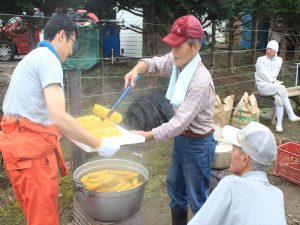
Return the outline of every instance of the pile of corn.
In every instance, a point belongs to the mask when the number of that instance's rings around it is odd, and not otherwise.
[[[96,136],[100,138],[107,137],[119,136],[122,134],[118,127],[115,126],[111,121],[105,120],[102,121],[101,118],[98,117],[94,115],[87,115],[89,116],[84,116],[77,118],[78,122],[84,127],[90,131]]]
[[[93,110],[94,113],[98,116],[103,119],[106,119],[114,123],[120,123],[122,120],[122,116],[121,114],[117,112],[113,112],[111,116],[108,118],[107,119],[107,115],[110,110],[110,109],[107,108],[101,105],[97,104],[95,104]]]
[[[137,172],[127,170],[105,169],[89,173],[81,177],[80,181],[82,182],[87,190],[90,190],[100,192],[119,192],[126,191],[132,189],[141,185],[144,181],[141,174]]]

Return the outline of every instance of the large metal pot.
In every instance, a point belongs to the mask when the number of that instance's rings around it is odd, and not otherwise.
[[[124,219],[134,215],[140,210],[143,197],[144,193],[145,186],[148,179],[148,172],[146,168],[139,164],[135,162],[130,160],[116,159],[105,159],[89,162],[77,168],[73,174],[73,181],[75,189],[75,197],[87,215],[94,219],[105,222],[109,222],[120,221]],[[144,183],[136,188],[131,189],[127,191],[119,192],[98,192],[85,189],[80,179],[83,175],[102,169],[108,169],[129,170],[137,172],[141,174],[144,178]]]
[[[211,167],[213,169],[224,169],[229,168],[231,160],[231,156],[232,144],[230,144],[226,142],[219,142],[216,147],[215,154]]]

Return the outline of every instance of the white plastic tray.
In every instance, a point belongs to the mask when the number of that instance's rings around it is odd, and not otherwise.
[[[118,140],[119,145],[124,145],[141,143],[145,142],[145,137],[133,133],[117,125],[114,125],[118,127],[122,134],[120,136],[116,137],[115,137],[117,142]],[[73,140],[71,140],[71,141],[83,150],[87,152],[95,152],[93,149],[86,145],[80,142]]]

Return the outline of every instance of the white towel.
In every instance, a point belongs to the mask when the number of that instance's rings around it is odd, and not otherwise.
[[[201,63],[201,58],[199,54],[196,54],[194,58],[187,64],[183,70],[179,74],[179,69],[174,63],[172,73],[169,84],[168,89],[166,94],[166,98],[170,100],[171,104],[175,106],[179,106],[184,100],[186,95],[189,84],[199,63],[200,61]],[[177,80],[177,76],[178,74],[178,78]]]

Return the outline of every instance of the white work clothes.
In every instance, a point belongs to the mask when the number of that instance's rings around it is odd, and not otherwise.
[[[255,66],[256,68],[255,77],[256,83],[259,87],[263,87],[266,83],[271,83],[275,81],[276,81],[282,65],[282,58],[277,56],[276,56],[271,59],[266,56],[262,56],[258,58]]]
[[[188,224],[189,225],[270,225],[286,225],[283,194],[281,190],[269,183],[267,177],[266,173],[259,171],[252,171],[245,174],[241,177],[234,175],[227,176],[220,181],[205,203]]]
[[[282,65],[282,58],[277,56],[276,56],[271,59],[266,56],[263,56],[258,58],[255,66],[256,67],[255,78],[256,86],[259,93],[263,95],[269,96],[273,96],[275,97],[275,104],[281,106],[282,106],[282,98],[283,98],[288,95],[287,94],[285,87],[278,82],[277,79],[280,69]],[[276,98],[275,96],[278,95],[280,95]]]

